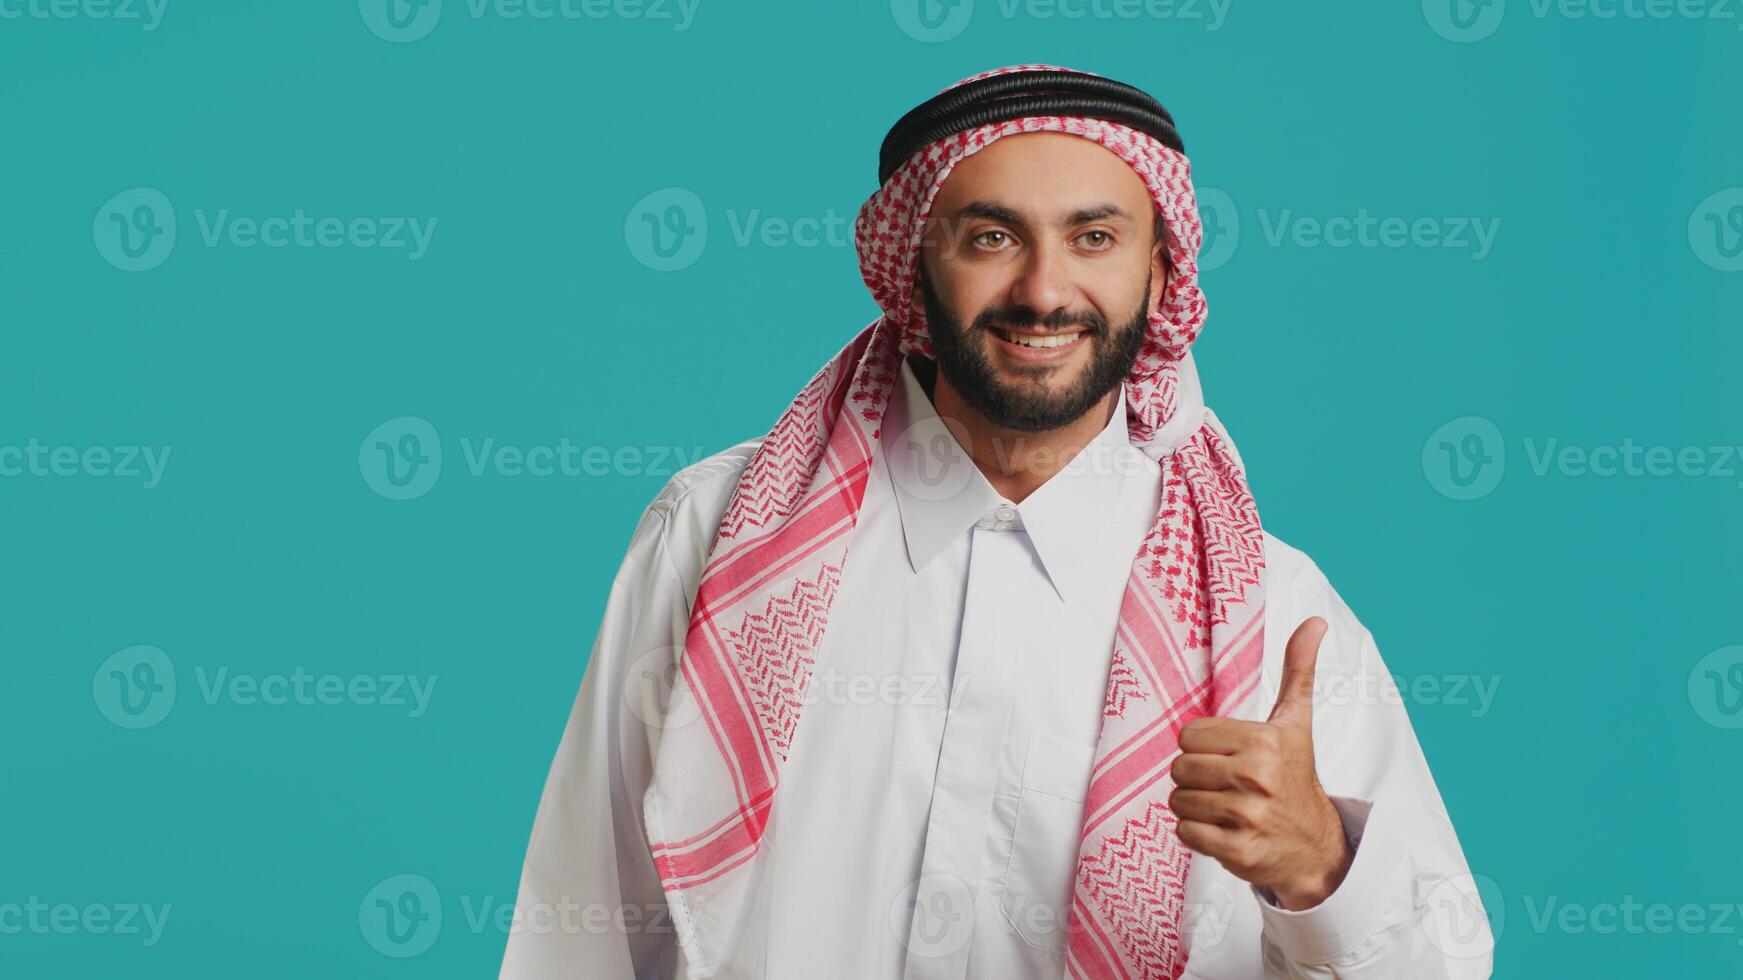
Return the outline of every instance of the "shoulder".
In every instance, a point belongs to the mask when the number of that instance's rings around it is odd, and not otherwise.
[[[636,536],[657,532],[675,570],[692,590],[699,579],[721,519],[739,479],[764,437],[759,435],[698,460],[675,473],[661,488],[646,509]]]
[[[672,476],[651,501],[648,510],[668,519],[690,512],[718,507],[718,512],[723,512],[731,492],[764,437],[757,436],[705,457],[681,469]]]

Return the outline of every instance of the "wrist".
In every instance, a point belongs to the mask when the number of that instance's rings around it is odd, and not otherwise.
[[[1271,888],[1279,906],[1290,911],[1303,911],[1315,907],[1331,896],[1346,878],[1354,859],[1354,852],[1334,807],[1330,807],[1328,799],[1328,807],[1333,813],[1331,832],[1319,860],[1314,861],[1312,867],[1295,880]]]

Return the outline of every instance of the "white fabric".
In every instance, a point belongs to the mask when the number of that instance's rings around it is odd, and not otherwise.
[[[1157,512],[1158,466],[1129,444],[1123,403],[1079,456],[1018,505],[1002,498],[967,459],[904,362],[857,531],[765,844],[773,850],[745,932],[721,975],[746,978],[1059,978],[1064,971],[1065,912],[1121,598],[1134,553]],[[682,648],[692,600],[716,525],[755,439],[696,464],[673,479],[642,516],[619,574],[534,824],[502,977],[513,980],[682,976],[680,959],[639,814],[660,725],[701,724],[666,698],[661,676]],[[1319,772],[1358,848],[1351,874],[1325,904],[1287,913],[1209,859],[1194,860],[1186,891],[1187,978],[1488,977],[1487,944],[1464,936],[1438,944],[1425,905],[1441,882],[1467,874],[1464,858],[1403,710],[1394,696],[1328,700],[1315,708]],[[1387,676],[1372,639],[1306,556],[1266,534],[1267,606],[1264,682],[1234,716],[1262,720],[1272,704],[1285,640],[1303,619],[1318,614],[1332,624],[1320,651],[1320,676]]]

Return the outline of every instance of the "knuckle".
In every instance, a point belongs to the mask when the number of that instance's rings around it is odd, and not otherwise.
[[[1181,841],[1192,849],[1200,851],[1204,850],[1202,837],[1195,825],[1189,821],[1181,821],[1177,827],[1177,834]]]

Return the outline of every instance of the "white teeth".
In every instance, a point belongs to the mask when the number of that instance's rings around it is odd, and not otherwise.
[[[1001,336],[1008,341],[1027,347],[1044,349],[1062,346],[1075,342],[1081,335],[1081,331],[1061,335],[1039,336],[1022,335],[1001,331]]]

